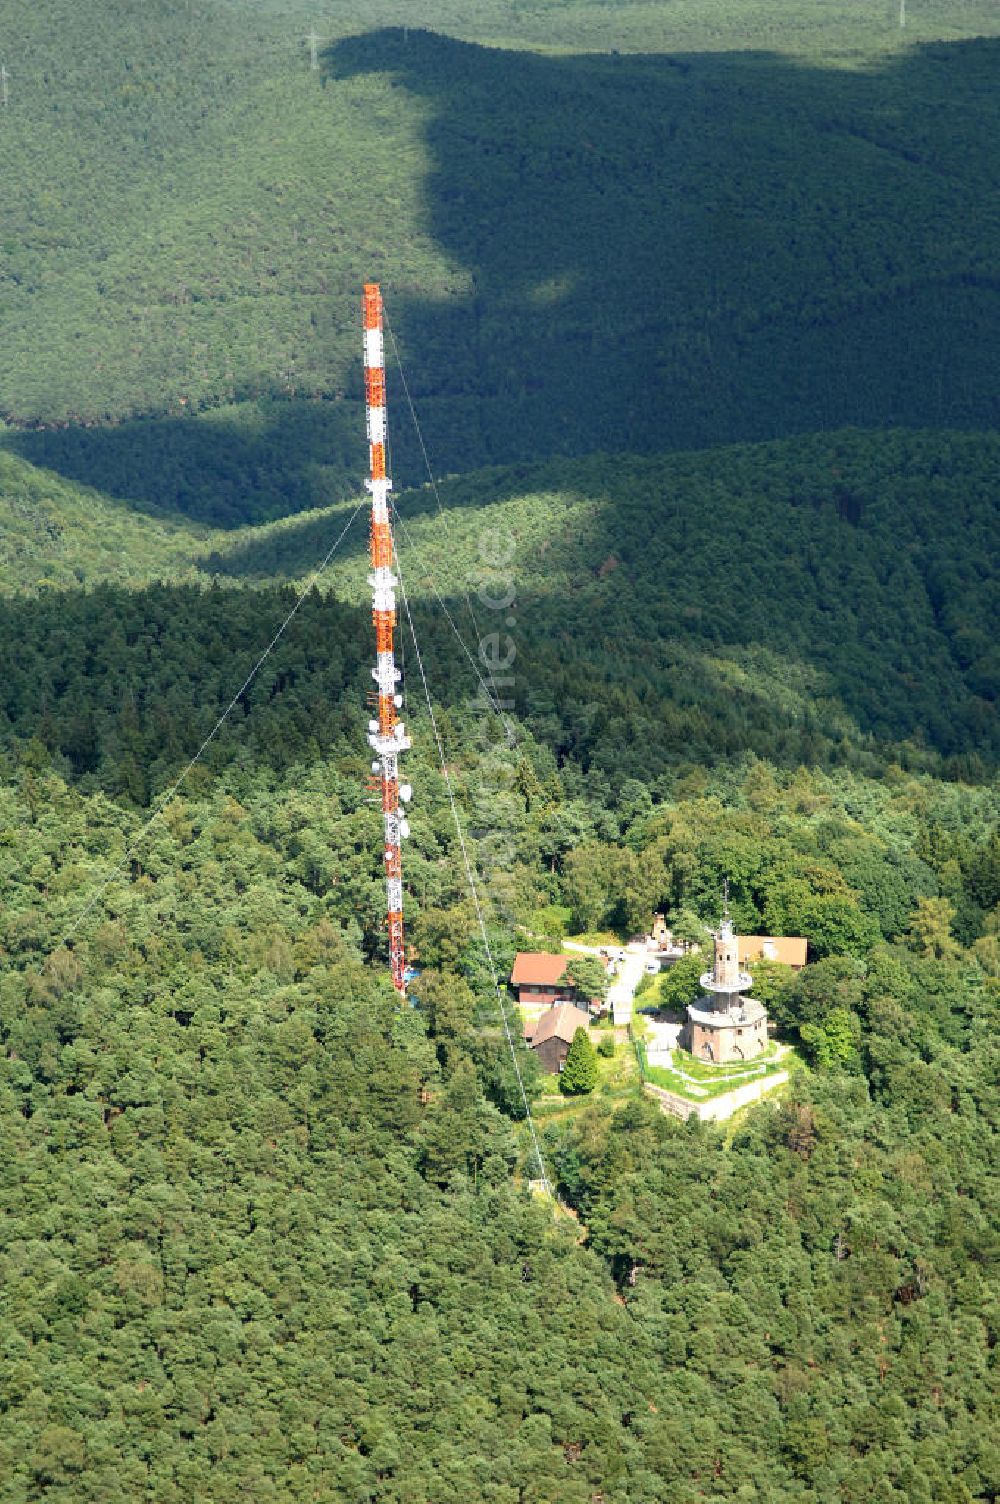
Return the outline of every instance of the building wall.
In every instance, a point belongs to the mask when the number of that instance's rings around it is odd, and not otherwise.
[[[717,983],[728,988],[736,989],[739,979],[738,944],[736,936],[730,931],[728,926],[724,926],[723,931],[716,937],[714,975]]]
[[[788,1072],[782,1071],[741,1085],[707,1102],[696,1103],[647,1082],[644,1088],[647,1094],[657,1099],[662,1110],[684,1120],[688,1119],[692,1114],[705,1121],[724,1121],[740,1108],[754,1102],[788,1082]]]
[[[522,984],[517,987],[519,1004],[543,1005],[547,1008],[556,1002],[575,1001],[575,993],[573,987],[556,984]]]
[[[712,1028],[696,1023],[689,1024],[690,1040],[687,1047],[698,1059],[710,1060],[717,1064],[727,1064],[744,1060],[752,1060],[766,1049],[768,1042],[766,1019],[761,1019],[756,1023]],[[711,1046],[711,1057],[705,1050],[706,1044]]]
[[[560,1074],[570,1047],[569,1043],[556,1037],[552,1037],[535,1047],[535,1053],[544,1071],[550,1074]]]

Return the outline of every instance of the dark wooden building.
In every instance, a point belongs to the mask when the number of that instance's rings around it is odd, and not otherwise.
[[[570,1003],[557,1003],[540,1017],[530,1041],[531,1047],[538,1057],[543,1070],[550,1074],[561,1074],[571,1044],[578,1029],[588,1030],[590,1021],[588,1013]]]

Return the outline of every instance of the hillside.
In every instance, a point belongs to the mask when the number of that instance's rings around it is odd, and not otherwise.
[[[147,516],[126,503],[37,467],[0,447],[0,595],[34,594],[52,588],[73,589],[103,581],[140,584],[156,578],[197,578],[194,560],[205,551],[224,543],[226,535],[180,518]]]
[[[378,812],[364,804],[361,757],[314,762],[277,776],[245,746],[219,780],[197,779],[129,859],[139,820],[102,794],[83,795],[44,770],[35,748],[6,775],[0,811],[0,1006],[4,1224],[0,1242],[4,1499],[128,1504],[139,1495],[180,1504],[211,1482],[211,1498],[509,1504],[518,1497],[561,1504],[690,1504],[708,1498],[925,1504],[989,1499],[1000,1479],[988,1430],[997,1311],[991,1260],[1000,862],[995,795],[899,777],[893,784],[746,767],[658,801],[632,783],[613,798],[534,747],[485,762],[473,739],[453,743],[455,773],[469,827],[488,798],[517,857],[488,889],[502,911],[526,920],[542,901],[613,904],[628,918],[662,896],[709,911],[725,871],[741,918],[804,918],[829,951],[790,989],[772,977],[770,1003],[787,1037],[800,1033],[814,1067],[788,1103],[753,1115],[730,1136],[666,1121],[635,1091],[548,1130],[544,1150],[575,1222],[524,1194],[532,1164],[465,894],[445,790],[419,751],[409,761],[419,793],[407,855],[408,921],[424,967],[415,1011],[391,1001],[379,959]],[[963,925],[993,930],[966,952],[950,934],[945,889],[961,903]],[[927,925],[909,935],[909,912],[922,900]],[[496,932],[501,965],[510,957],[510,933]]]
[[[436,459],[446,471],[561,452],[687,448],[858,424],[973,427],[996,423],[997,273],[995,18],[980,6],[920,5],[904,37],[861,5],[814,26],[814,8],[758,5],[735,26],[716,1],[682,8],[586,5],[425,7],[425,30],[372,29],[368,13],[258,6],[249,25],[234,5],[172,6],[161,2],[139,7],[13,13],[4,28],[12,92],[4,123],[9,187],[2,262],[0,415],[27,430],[12,440],[26,458],[107,491],[228,526],[326,502],[356,485],[360,468],[356,296],[364,276],[381,276]],[[400,431],[397,474],[420,479],[411,436]],[[323,43],[313,72],[303,37],[315,23]]]
[[[1000,1496],[996,1137],[1000,1119],[1000,759],[998,18],[993,0],[423,0],[249,0],[0,0],[0,139],[5,163],[0,278],[0,1504],[994,1504]],[[739,934],[805,936],[808,965],[753,964],[753,986],[793,1063],[789,1083],[724,1126],[666,1118],[642,1088],[639,1049],[603,1024],[597,1088],[567,1095],[526,1045],[506,982],[517,947],[558,949],[568,934],[635,935],[656,911],[689,938],[716,924],[724,896]],[[385,826],[365,735],[374,660],[357,299],[370,276],[386,288],[402,703],[412,795],[402,862],[409,988],[401,1001],[387,979]],[[635,996],[683,1009],[700,992],[697,954]],[[429,485],[396,358],[396,341],[439,485]],[[496,670],[507,705],[501,717],[478,691]]]
[[[1000,615],[992,558],[1000,443],[993,435],[844,432],[779,443],[652,458],[599,456],[446,480],[437,500],[429,489],[400,494],[397,545],[405,580],[430,645],[428,664],[436,694],[460,704],[476,684],[435,595],[444,597],[466,643],[498,624],[480,603],[473,624],[464,594],[490,585],[479,554],[484,532],[510,540],[503,590],[512,589],[517,710],[557,754],[615,777],[655,777],[666,768],[752,753],[786,764],[847,763],[876,771],[886,756],[975,778],[996,767]],[[129,675],[138,730],[173,678],[161,649],[165,631],[183,636],[193,620],[226,619],[232,662],[216,656],[218,691],[193,712],[207,729],[287,610],[272,584],[307,580],[348,522],[357,501],[254,529],[215,532],[186,521],[142,517],[126,506],[0,455],[7,591],[36,593],[47,584],[253,585],[259,599],[198,604],[197,593],[162,590],[114,606],[116,620],[137,622],[120,647],[127,657],[93,653],[106,636],[107,593],[7,608],[2,620],[12,660],[1,699],[8,722],[112,780],[120,774],[117,673]],[[327,638],[328,668],[313,651],[296,672],[295,691],[325,720],[342,690],[340,664],[355,664],[367,630],[363,612],[347,610]],[[362,607],[368,594],[365,528],[357,520],[325,572],[320,587],[348,607]],[[70,670],[53,644],[74,640],[85,674]],[[82,704],[88,705],[87,756],[76,746]]]

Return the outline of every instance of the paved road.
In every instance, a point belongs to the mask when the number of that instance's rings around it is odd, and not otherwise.
[[[626,1026],[631,1022],[635,990],[643,974],[648,953],[644,947],[630,945],[627,949],[625,959],[616,978],[609,989],[608,1000],[611,1007],[614,1024],[618,1026]]]
[[[650,1065],[672,1066],[672,1053],[679,1043],[679,1037],[683,1027],[682,1021],[672,1022],[648,1017],[646,1024],[646,1042],[647,1058]]]
[[[642,976],[649,953],[642,945],[630,945],[626,948],[624,961],[608,992],[608,1000],[615,1026],[620,1027],[628,1025],[632,1017],[634,994],[639,981]],[[595,946],[587,946],[577,942],[564,941],[564,949],[600,957],[601,949]],[[611,947],[618,950],[622,947]]]

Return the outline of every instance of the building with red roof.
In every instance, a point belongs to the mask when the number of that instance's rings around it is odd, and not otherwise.
[[[738,937],[739,960],[741,964],[747,964],[761,958],[772,959],[788,966],[795,971],[800,971],[806,964],[808,943],[805,937],[783,936],[761,936],[752,935]]]
[[[568,957],[561,954],[517,952],[510,980],[513,989],[517,992],[519,1004],[534,1007],[548,1007],[555,1003],[575,1001],[576,993],[573,985],[566,975]]]

